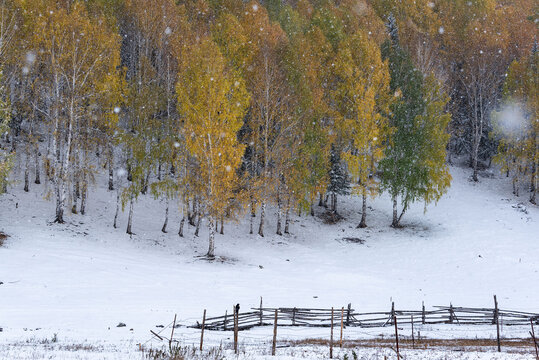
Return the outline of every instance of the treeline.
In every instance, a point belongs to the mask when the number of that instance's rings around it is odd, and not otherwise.
[[[315,203],[328,207],[331,216],[338,216],[338,196],[353,193],[362,197],[361,227],[367,226],[366,211],[368,198],[387,190],[393,200],[393,226],[398,227],[409,205],[415,201],[436,202],[449,187],[451,178],[447,166],[453,155],[469,155],[473,180],[478,180],[478,169],[494,158],[514,180],[516,191],[527,178],[533,203],[537,189],[538,139],[537,49],[534,43],[538,20],[535,1],[468,0],[342,0],[255,1],[229,0],[2,0],[0,34],[2,145],[0,176],[4,190],[15,152],[24,168],[24,191],[30,191],[31,176],[35,183],[46,182],[56,205],[55,222],[63,223],[65,210],[84,214],[94,177],[105,168],[109,175],[108,189],[117,192],[116,228],[119,208],[129,207],[127,233],[132,233],[134,206],[141,193],[165,199],[167,206],[162,232],[167,232],[169,203],[179,203],[183,209],[178,234],[183,237],[186,222],[196,226],[196,235],[204,218],[209,228],[209,257],[214,257],[214,237],[226,221],[250,212],[250,232],[264,236],[267,206],[277,210],[276,234],[289,233],[290,211],[312,212]],[[507,131],[504,110],[517,118]]]

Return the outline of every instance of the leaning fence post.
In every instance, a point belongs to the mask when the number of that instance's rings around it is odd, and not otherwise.
[[[349,326],[350,322],[351,308],[351,303],[349,303],[347,308],[346,325],[347,326]]]
[[[259,311],[260,309],[259,320],[259,325],[261,326],[263,323],[263,310],[262,312],[263,300],[261,296],[260,298],[260,306]]]
[[[237,305],[233,307],[234,311],[234,350],[235,354],[238,354],[238,311]]]
[[[425,324],[426,320],[425,307],[424,302],[422,302],[422,324]]]
[[[171,332],[171,336],[169,340],[169,349],[172,353],[172,342],[174,334],[174,330],[176,325],[176,321],[177,315],[176,313],[175,315]]]
[[[494,303],[495,307],[494,309],[492,323],[493,325],[496,324],[497,319],[498,315],[498,306],[496,298],[496,295],[494,295]]]
[[[414,329],[414,319],[412,314],[411,317],[411,324],[412,340],[412,346],[415,350],[415,346]]]
[[[495,311],[495,318],[497,330],[497,346],[498,352],[501,352],[500,333],[499,320],[499,312],[497,300],[496,295],[494,295]]]
[[[343,336],[344,318],[344,307],[342,307],[341,312],[341,320],[340,337],[340,348],[342,348],[343,342]]]
[[[391,324],[393,324],[395,317],[395,311],[394,302],[392,302],[391,313]]]
[[[393,318],[395,330],[396,348],[397,355],[397,359],[399,359],[400,358],[399,345],[398,330],[397,319],[395,315],[394,314]]]
[[[203,349],[203,343],[204,333],[205,325],[206,313],[206,309],[204,309],[203,313],[203,317],[202,321],[201,330],[200,349],[201,352]]]
[[[539,347],[535,338],[534,327],[533,323],[533,319],[531,318],[530,317],[531,330],[530,334],[532,338],[533,343],[535,348],[536,355],[536,359],[539,360]]]
[[[331,327],[330,344],[330,359],[334,358],[333,357],[333,325],[334,309],[332,306],[331,313]]]
[[[272,356],[275,356],[276,348],[276,343],[277,329],[278,315],[278,311],[279,310],[275,309],[274,327],[273,331],[273,335],[272,352]]]

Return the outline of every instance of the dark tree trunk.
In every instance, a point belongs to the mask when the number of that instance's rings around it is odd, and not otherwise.
[[[367,207],[366,205],[367,201],[367,197],[365,191],[364,191],[362,195],[362,214],[360,223],[358,226],[358,228],[365,228],[367,227],[366,220],[366,213]]]
[[[261,211],[259,228],[258,233],[259,236],[264,237],[264,230],[265,212],[266,205],[265,201],[263,201],[261,207]]]
[[[40,178],[40,174],[39,151],[38,145],[36,145],[35,154],[35,184],[39,184],[41,183]]]
[[[29,160],[29,155],[27,152],[26,157],[25,167],[24,182],[24,190],[25,192],[29,192],[29,166],[30,158]]]
[[[393,202],[393,217],[392,224],[391,226],[396,228],[399,227],[399,222],[397,208],[397,199],[394,195],[392,200]]]
[[[119,213],[120,207],[120,193],[119,188],[117,192],[116,203],[116,208],[114,220],[113,225],[114,228],[117,228],[117,221]]]
[[[224,235],[224,218],[225,217],[221,216],[221,221],[220,234],[223,235]]]
[[[127,228],[126,233],[130,235],[133,235],[132,229],[133,209],[134,206],[133,201],[133,196],[131,196],[129,207],[129,211]]]
[[[166,199],[166,203],[165,220],[161,230],[163,233],[167,233],[167,229],[169,214],[169,198],[167,195]]]
[[[199,231],[201,223],[202,216],[199,212],[197,215],[197,219],[196,228],[194,235],[198,237],[199,235]]]

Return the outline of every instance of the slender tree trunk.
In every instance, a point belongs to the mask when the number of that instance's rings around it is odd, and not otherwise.
[[[393,219],[392,224],[391,226],[396,228],[397,227],[399,226],[398,216],[397,207],[397,197],[395,196],[392,197],[393,205]]]
[[[117,190],[116,203],[116,208],[113,225],[114,228],[117,228],[117,221],[119,213],[120,207],[120,189]]]
[[[192,210],[192,211],[190,214],[188,211],[188,217],[189,223],[191,226],[195,226],[195,218],[197,214],[197,200],[195,196],[193,199]]]
[[[108,170],[109,173],[108,178],[108,190],[113,192],[114,188],[114,162],[112,146],[111,146],[109,151]]]
[[[260,222],[259,226],[258,235],[262,237],[264,237],[264,230],[265,212],[266,204],[265,200],[263,200],[261,206]]]
[[[167,233],[167,229],[169,214],[169,197],[167,194],[166,199],[166,203],[165,220],[161,230],[163,233]]]
[[[129,211],[127,228],[126,234],[133,235],[132,229],[133,209],[134,206],[133,201],[133,196],[131,196],[130,201],[129,207]]]
[[[146,174],[146,177],[145,177],[143,186],[141,192],[141,194],[146,195],[148,190],[150,174],[150,171],[149,168]]]
[[[288,197],[287,204],[285,219],[285,227],[284,232],[285,234],[289,234],[290,213],[290,197]]]
[[[220,234],[223,235],[224,235],[224,216],[221,216],[221,221],[220,225],[221,223]]]
[[[360,223],[358,226],[358,228],[366,228],[367,226],[366,222],[367,198],[365,191],[363,191],[362,198],[362,214]]]
[[[255,202],[252,197],[251,199],[250,224],[250,230],[249,234],[253,234],[254,222],[255,217],[256,219],[256,213]]]
[[[86,211],[87,197],[88,193],[88,185],[87,176],[83,175],[82,184],[81,194],[81,198],[80,213],[83,215],[85,215]]]
[[[329,196],[327,193],[324,198],[323,207],[327,209],[328,207],[328,202]]]
[[[535,149],[533,154],[532,163],[532,168],[530,182],[530,190],[531,192],[529,201],[533,204],[536,204],[536,200],[537,184],[536,185],[537,179],[537,164],[535,158],[536,160],[536,152],[537,150]]]
[[[57,183],[55,186],[56,198],[56,209],[55,214],[56,214],[54,222],[62,224],[64,223],[63,215],[64,211],[63,206],[63,201],[62,197],[63,189],[62,185],[60,184],[61,180],[57,180],[56,179]]]
[[[39,145],[36,144],[35,151],[35,184],[41,184],[40,177],[40,172],[39,153]]]
[[[131,182],[132,182],[132,171],[131,166],[128,160],[127,165],[127,180]]]
[[[282,225],[282,207],[281,198],[279,194],[278,196],[277,203],[278,207],[277,216],[277,229],[276,234],[282,236],[282,229],[281,231]]]
[[[183,215],[181,221],[180,220],[180,225],[179,229],[178,234],[180,237],[184,237],[184,233],[183,232],[185,220],[185,215]]]
[[[338,198],[337,194],[333,194],[333,212],[336,213],[337,213],[337,204]]]
[[[209,235],[209,247],[208,252],[206,256],[211,259],[215,257],[214,253],[215,247],[215,231],[214,220],[212,216],[210,215],[208,219]]]
[[[319,194],[319,202],[318,206],[323,207],[324,205],[324,194],[320,193]]]
[[[77,214],[77,208],[79,193],[80,195],[79,184],[78,175],[75,175],[74,183],[73,184],[72,203],[72,207],[71,211],[73,214]]]
[[[310,209],[310,214],[311,216],[315,216],[314,207],[312,202],[311,200]]]
[[[198,213],[197,216],[197,220],[196,227],[194,235],[198,237],[199,235],[199,231],[201,223],[202,216],[201,213]]]
[[[184,195],[183,199],[183,203],[182,220],[180,221],[180,225],[178,233],[179,236],[182,237],[184,236],[184,226],[186,218],[187,215],[188,217],[189,211],[189,202],[188,197]]]
[[[25,192],[29,192],[29,164],[30,160],[29,157],[30,157],[28,152],[27,151],[26,158],[25,166],[24,183],[24,190]]]

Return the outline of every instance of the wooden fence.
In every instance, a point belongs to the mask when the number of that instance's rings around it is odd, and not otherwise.
[[[275,320],[275,312],[277,312],[279,326],[330,327],[332,322],[337,323],[343,322],[345,326],[369,328],[390,326],[394,324],[394,319],[397,319],[399,325],[422,324],[450,324],[473,325],[497,325],[500,321],[504,326],[519,325],[529,325],[531,321],[539,325],[539,314],[499,309],[496,303],[494,308],[472,308],[448,306],[435,306],[433,310],[426,310],[423,305],[420,311],[408,310],[397,310],[393,305],[389,312],[356,312],[349,303],[347,307],[335,308],[332,320],[332,309],[302,308],[270,308],[262,307],[249,309],[252,311],[238,313],[237,326],[238,330],[245,330],[258,326],[273,325]],[[231,313],[223,316],[205,318],[204,327],[209,330],[234,331],[234,317]],[[201,328],[202,324],[198,322],[192,328]]]

